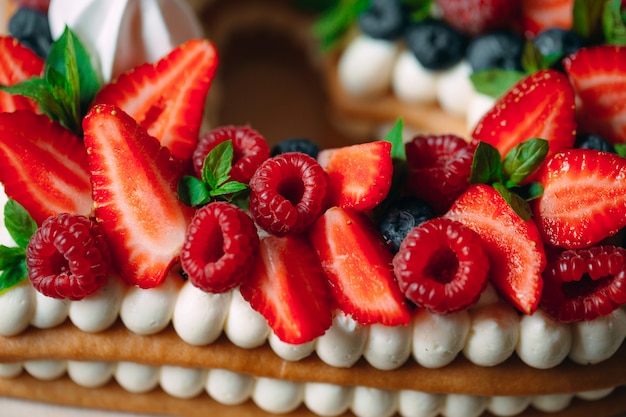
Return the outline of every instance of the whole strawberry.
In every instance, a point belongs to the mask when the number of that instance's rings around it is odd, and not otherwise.
[[[514,17],[519,15],[521,0],[436,0],[436,4],[443,14],[443,19],[455,28],[471,35],[476,35],[508,26],[513,22]]]

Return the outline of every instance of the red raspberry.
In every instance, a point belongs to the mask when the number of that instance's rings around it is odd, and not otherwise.
[[[251,218],[242,210],[226,202],[215,202],[198,209],[188,229],[185,242],[180,257],[182,267],[192,284],[206,292],[215,293],[225,292],[239,285],[246,278],[258,251],[259,239],[256,228]]]
[[[468,307],[477,302],[481,293],[487,287],[489,264],[479,235],[459,222],[444,218],[436,218],[427,221],[412,229],[402,243],[399,251],[393,259],[394,271],[401,290],[409,300],[420,306],[439,314],[454,312]]]
[[[626,302],[626,249],[609,245],[605,245],[584,249],[563,251],[543,272],[544,287],[540,304],[545,311],[558,320],[566,322],[592,320],[597,317],[607,315]]]
[[[199,139],[197,147],[193,154],[193,164],[196,175],[200,178],[204,161],[209,152],[219,144],[228,140],[232,140],[233,150],[233,164],[230,174],[232,180],[248,184],[252,176],[260,164],[270,157],[270,150],[264,137],[258,132],[250,127],[225,126],[214,129]]]
[[[477,35],[511,26],[516,17],[520,15],[521,0],[436,0],[436,4],[440,10],[446,22],[457,29],[471,35]]]
[[[37,290],[46,296],[61,299],[79,300],[101,288],[106,282],[110,261],[109,249],[99,225],[85,216],[63,213],[47,218],[32,236],[26,250],[26,258],[29,279]]]
[[[265,230],[278,236],[302,232],[314,222],[322,212],[326,195],[327,183],[326,173],[316,160],[306,154],[294,152],[279,155],[264,162],[257,171],[250,182],[250,210],[257,224]]]
[[[456,135],[418,135],[405,145],[407,162],[409,170],[407,184],[414,195],[429,203],[436,211],[441,214],[447,211],[455,200],[468,188],[475,147]]]

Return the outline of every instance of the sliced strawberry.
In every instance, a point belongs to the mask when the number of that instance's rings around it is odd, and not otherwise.
[[[330,294],[326,286],[326,278],[311,245],[303,235],[292,235],[284,237],[268,236],[261,240],[257,260],[249,277],[240,287],[241,294],[251,305],[257,311],[264,316],[276,335],[284,342],[295,344],[306,343],[324,334],[331,325],[332,321]]]
[[[44,65],[44,61],[39,57],[30,49],[22,45],[15,39],[11,37],[0,36],[0,84],[10,86],[31,78],[34,76],[40,76],[43,70]],[[11,94],[0,90],[0,112],[11,112],[20,109],[29,110],[34,112],[38,112],[38,107],[35,101],[25,97]]]
[[[476,35],[510,26],[515,17],[519,15],[520,0],[436,0],[436,4],[441,11],[444,20],[449,24],[459,30],[472,35]]]
[[[458,221],[476,232],[481,238],[490,264],[489,275],[490,279],[510,304],[528,315],[535,311],[539,302],[543,285],[541,274],[546,264],[546,256],[538,230],[532,220],[524,221],[519,216],[496,190],[489,185],[475,184],[470,187],[453,205],[444,217]]]
[[[546,161],[538,173],[536,180],[544,186],[543,195],[533,203],[533,210],[536,222],[545,242],[552,245],[570,249],[585,248],[615,234],[626,225],[626,185],[624,181],[626,174],[626,160],[614,154],[585,149],[573,149],[553,156]]]
[[[89,215],[93,209],[93,205],[86,151],[80,139],[57,123],[51,121],[46,115],[39,115],[22,109],[12,113],[0,113],[0,181],[4,184],[7,195],[24,206],[39,225],[51,215],[65,213]]]
[[[542,70],[527,77],[521,81],[496,102],[494,106],[476,125],[472,135],[474,140],[489,143],[498,149],[503,157],[512,149],[523,141],[532,138],[540,138],[549,141],[550,154],[572,147],[575,140],[576,125],[575,120],[575,96],[574,91],[566,76],[554,70]]]
[[[621,143],[626,142],[626,46],[603,45],[594,47],[584,48],[564,59],[564,66],[576,91],[578,102],[577,121],[582,132],[599,134],[611,143]]]
[[[523,31],[526,37],[531,38],[546,29],[556,27],[564,29],[571,29],[573,21],[573,14],[574,0],[522,0],[521,6]]]
[[[104,87],[94,100],[95,104],[107,103],[115,105],[125,111],[147,130],[149,134],[159,139],[162,145],[168,148],[175,157],[186,160],[190,158],[196,146],[203,117],[204,106],[217,66],[217,55],[214,45],[206,40],[191,40],[179,46],[155,64],[143,64],[119,76],[117,80]]]
[[[330,282],[330,286],[336,303],[340,309],[363,325],[378,323],[389,326],[406,325],[410,319],[410,315],[393,273],[392,264],[393,255],[362,213],[351,209],[332,207],[314,223],[309,232],[311,240],[325,272]]]
[[[163,147],[129,116],[115,106],[99,105],[91,109],[83,121],[84,139],[87,151],[97,218],[101,222],[112,252],[112,257],[121,274],[128,283],[144,288],[154,287],[161,283],[172,264],[179,255],[185,239],[185,235],[192,213],[178,200],[176,190],[181,171],[180,167],[173,163],[169,150]]]
[[[318,155],[318,161],[328,174],[329,183],[328,194],[328,201],[330,205],[346,208],[353,208],[360,211],[369,211],[385,199],[390,189],[393,173],[393,165],[391,155],[391,142],[377,141],[331,149],[322,150]]]

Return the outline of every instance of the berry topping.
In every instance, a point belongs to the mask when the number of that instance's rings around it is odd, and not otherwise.
[[[607,152],[616,153],[615,147],[608,142],[602,137],[600,135],[588,133],[577,133],[575,142],[574,147],[584,149],[592,149],[600,151]]]
[[[320,150],[316,143],[306,138],[290,138],[282,141],[278,143],[272,148],[271,152],[271,156],[275,156],[281,154],[291,152],[299,152],[304,153],[310,156],[316,160]]]
[[[572,147],[575,139],[576,124],[575,119],[575,98],[574,91],[566,76],[555,70],[542,70],[523,79],[497,101],[493,108],[477,123],[472,135],[474,140],[482,141],[492,145],[497,148],[501,155],[505,155],[517,145],[531,138],[540,138],[548,141],[549,151],[552,154]]]
[[[542,308],[549,314],[561,321],[565,322],[591,320],[597,317],[607,315],[626,302],[626,249],[607,245],[592,247],[588,249],[571,250],[565,251],[547,267],[543,275],[545,284],[541,302]]]
[[[250,182],[250,211],[257,224],[267,231],[278,236],[302,232],[312,224],[319,216],[324,208],[327,185],[327,179],[326,174],[316,160],[302,153],[285,153],[267,160],[258,168]]]
[[[459,30],[472,35],[477,35],[500,28],[508,27],[512,22],[519,10],[520,0],[435,0],[437,7],[441,10],[444,20]]]
[[[490,267],[489,277],[491,281],[510,304],[529,315],[537,309],[543,285],[541,275],[546,263],[546,255],[536,225],[530,220],[524,221],[512,208],[495,188],[482,184],[471,185],[471,186],[453,205],[445,217],[461,222],[479,235],[488,258]]]
[[[61,299],[79,300],[101,288],[106,282],[110,261],[109,250],[101,229],[97,223],[84,216],[62,213],[46,219],[32,237],[26,251],[29,278],[35,289],[46,296]]]
[[[259,240],[256,228],[251,218],[242,210],[226,202],[215,202],[200,208],[196,213],[188,229],[185,242],[181,254],[181,264],[191,283],[206,292],[215,293],[225,292],[241,284],[247,276],[257,254]]]
[[[609,143],[621,143],[626,142],[626,122],[623,116],[626,97],[626,46],[603,45],[594,47],[584,48],[564,59],[563,64],[576,93],[577,99],[577,123],[581,132],[601,134]]]
[[[49,26],[47,14],[45,12],[31,8],[24,7],[19,9],[11,18],[8,25],[9,33],[18,40],[25,46],[29,48],[40,57],[45,58],[49,53],[52,42],[52,37]]]
[[[393,164],[391,156],[391,143],[386,141],[372,142],[331,149],[323,149],[318,156],[318,161],[328,174],[328,204],[345,208],[353,208],[360,211],[369,211],[382,202],[386,197],[391,187],[393,175]]]
[[[558,54],[563,58],[575,52],[584,46],[585,41],[580,35],[573,31],[555,27],[543,31],[536,36],[533,40],[534,45],[541,54],[546,57],[551,55]]]
[[[477,302],[488,281],[489,262],[483,250],[480,235],[458,222],[444,218],[437,218],[425,222],[410,231],[393,260],[394,272],[401,290],[407,298],[420,307],[426,308],[438,314],[445,314],[466,308]]]
[[[555,155],[545,161],[536,178],[544,188],[543,195],[534,202],[533,207],[535,220],[545,242],[551,245],[569,249],[575,249],[589,247],[616,233],[626,225],[626,186],[623,181],[626,174],[626,160],[615,154],[586,149],[571,149]]]
[[[450,68],[457,63],[464,57],[468,41],[465,35],[450,26],[442,21],[429,19],[409,25],[405,32],[405,37],[408,47],[422,66],[427,69],[434,70],[441,70]]]
[[[177,158],[185,160],[190,158],[196,146],[203,117],[205,101],[217,67],[217,53],[213,44],[206,40],[193,39],[177,47],[155,64],[147,63],[122,74],[113,82],[103,87],[94,100],[94,104],[113,104],[128,114],[142,126]]]
[[[435,217],[435,213],[430,205],[418,198],[414,197],[405,197],[393,203],[382,215],[378,223],[378,228],[387,242],[390,246],[393,253],[398,251],[401,243],[409,232],[413,228],[426,221]]]
[[[369,9],[358,17],[358,23],[360,28],[363,33],[373,38],[380,39],[394,40],[401,35],[406,23],[406,14],[401,0],[372,0]]]
[[[521,71],[522,69],[521,58],[524,45],[524,39],[516,33],[505,31],[499,31],[482,35],[475,38],[471,41],[467,48],[467,53],[466,57],[471,67],[474,72],[490,69],[514,70]]]
[[[270,156],[269,148],[265,139],[258,131],[246,126],[225,126],[214,129],[200,138],[193,154],[193,160],[194,170],[200,178],[203,164],[208,154],[219,144],[229,140],[232,142],[233,150],[233,159],[230,174],[232,180],[248,184],[257,168]]]
[[[0,84],[6,86],[10,86],[26,80],[32,77],[41,75],[44,65],[44,61],[36,55],[33,51],[21,44],[13,38],[0,36]],[[19,109],[29,110],[33,112],[38,112],[37,104],[32,100],[19,95],[12,95],[4,91],[0,91],[0,111],[5,112],[12,112]]]
[[[355,210],[338,207],[331,207],[310,228],[309,235],[319,259],[328,279],[336,305],[347,315],[364,325],[378,323],[389,326],[406,325],[410,319],[410,314],[394,277],[391,265],[393,257],[382,238],[364,214]]]
[[[93,208],[92,192],[86,151],[81,140],[59,124],[51,121],[46,115],[38,115],[26,110],[21,110],[11,113],[0,113],[0,179],[8,196],[21,204],[30,214],[39,225],[49,216],[65,212],[75,214],[89,215]]]
[[[443,213],[449,208],[456,198],[462,194],[468,187],[475,147],[456,135],[448,134],[444,135],[418,135],[405,145],[408,173],[407,185],[413,194],[427,202],[434,208],[437,213]]]
[[[96,204],[95,215],[101,223],[112,253],[113,260],[123,278],[130,284],[145,288],[155,287],[164,280],[172,264],[178,257],[185,240],[185,234],[193,212],[178,200],[176,190],[177,183],[181,176],[183,167],[172,159],[170,152],[128,115],[118,108],[108,105],[96,105],[83,120],[85,146],[87,150],[94,200]]]
[[[324,334],[332,322],[331,298],[326,285],[326,279],[313,249],[311,245],[303,235],[292,235],[281,237],[269,235],[260,240],[259,253],[249,278],[243,283],[240,289],[242,295],[256,311],[263,315],[278,338],[286,343],[299,344],[308,342]]]

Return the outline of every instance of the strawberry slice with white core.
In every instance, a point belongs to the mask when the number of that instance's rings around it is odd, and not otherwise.
[[[327,194],[329,205],[355,209],[361,211],[367,211],[372,209],[385,199],[391,187],[393,172],[393,164],[391,156],[391,143],[384,140],[330,149],[321,150],[318,156],[318,161],[328,174],[329,184]]]
[[[611,143],[626,143],[626,46],[603,45],[594,47],[583,48],[563,60],[563,64],[576,92],[578,100],[577,119],[581,131],[598,134]]]
[[[489,277],[505,299],[513,306],[527,314],[532,314],[536,309],[539,302],[543,285],[541,274],[546,264],[546,256],[539,232],[532,220],[524,221],[519,216],[493,187],[483,184],[475,184],[459,197],[444,217],[458,221],[476,232],[481,238],[484,250],[489,261]]]
[[[122,109],[146,129],[150,135],[158,138],[162,146],[167,147],[175,157],[185,160],[191,158],[197,142],[202,121],[206,98],[216,71],[218,61],[216,49],[212,43],[206,40],[194,39],[179,46],[155,64],[143,64],[121,75],[113,82],[104,87],[95,98],[94,103],[99,104],[105,103],[114,105]]]
[[[313,224],[309,231],[310,238],[330,283],[331,291],[338,307],[347,315],[364,325],[378,323],[389,326],[406,325],[410,319],[410,314],[393,274],[392,263],[393,255],[364,215],[356,210],[332,207]]]
[[[30,49],[19,43],[15,38],[3,36],[0,36],[0,85],[10,86],[42,74],[44,65],[44,61],[39,57]],[[33,112],[38,112],[38,106],[33,100],[19,95],[13,95],[0,90],[0,112],[12,112],[19,109],[29,110]]]
[[[615,154],[585,149],[572,149],[553,156],[546,161],[538,173],[536,180],[544,186],[543,195],[533,203],[534,217],[544,241],[551,245],[569,249],[576,249],[589,247],[616,233],[626,225],[626,160]]]
[[[254,309],[264,316],[275,334],[284,342],[294,344],[306,343],[322,335],[332,325],[331,298],[326,283],[326,278],[310,244],[303,235],[292,235],[281,237],[269,235],[261,240],[257,260],[249,277],[240,287],[241,294],[251,305]]]
[[[544,30],[557,27],[568,30],[572,28],[573,16],[574,0],[521,0],[521,7],[522,23],[525,36],[531,38]]]
[[[91,109],[83,121],[83,126],[93,189],[93,198],[96,204],[95,215],[101,223],[112,252],[113,263],[119,267],[119,272],[128,283],[144,288],[155,287],[163,281],[171,265],[179,255],[185,239],[186,230],[191,218],[191,210],[183,205],[177,198],[176,188],[181,171],[180,167],[174,163],[168,150],[163,147],[129,116],[115,106],[99,105]]]
[[[92,212],[93,204],[86,151],[80,139],[68,130],[44,115],[38,115],[26,110],[19,110],[12,113],[0,113],[0,181],[4,184],[6,195],[22,204],[39,225],[51,215],[66,213],[88,215]]]
[[[575,95],[574,90],[566,76],[554,70],[542,70],[523,79],[497,101],[493,108],[487,112],[475,127],[472,136],[475,141],[482,141],[488,143],[497,148],[503,158],[513,148],[524,141],[533,138],[540,138],[548,141],[550,153],[555,153],[561,150],[570,148],[574,145],[576,128],[575,115]]]

